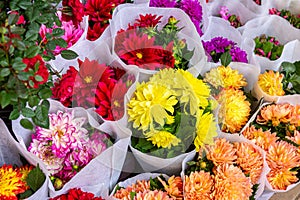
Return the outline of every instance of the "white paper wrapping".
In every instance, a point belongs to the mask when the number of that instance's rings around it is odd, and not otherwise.
[[[195,69],[189,69],[192,70],[199,71],[198,68],[202,66],[207,60],[207,57],[203,48],[200,37],[196,30],[196,29],[187,14],[183,13],[185,12],[180,9],[176,8],[161,8],[141,6],[131,6],[131,7],[124,5],[120,7],[117,7],[119,11],[114,14],[109,26],[112,38],[116,36],[118,31],[122,29],[126,30],[129,24],[133,24],[137,18],[139,20],[139,15],[148,13],[155,14],[159,16],[162,15],[161,23],[159,23],[159,28],[161,28],[166,24],[169,17],[173,16],[181,22],[178,23],[178,27],[185,27],[178,33],[178,37],[182,39],[186,39],[187,45],[189,50],[195,49],[194,54],[190,61],[190,68],[197,68]],[[113,48],[112,53],[114,57],[118,57]],[[141,72],[145,72],[150,71],[145,69],[140,69]],[[114,48],[114,39],[112,45]],[[119,60],[120,62],[124,62],[120,59]]]
[[[261,175],[258,181],[259,186],[255,196],[256,199],[261,196],[264,190],[265,186],[266,175],[269,171],[270,170],[266,162],[266,153],[259,147],[253,144],[254,147],[260,152],[262,156],[264,161],[263,168]],[[241,142],[252,143],[244,137],[240,135],[236,134],[228,134],[220,133],[218,137],[220,138],[224,138],[228,141],[232,143],[235,142]],[[184,181],[184,172],[187,168],[187,162],[193,160],[196,154],[195,150],[194,152],[190,152],[188,156],[186,157],[182,163],[182,167],[181,176]],[[264,199],[259,199],[262,200]]]
[[[94,193],[95,194],[100,194],[103,196],[107,195],[108,190],[112,188],[119,178],[125,159],[130,139],[130,132],[124,128],[107,123],[99,124],[95,119],[94,113],[91,113],[84,109],[79,107],[73,108],[67,108],[57,101],[50,100],[50,114],[59,110],[66,111],[74,110],[75,117],[85,117],[88,119],[88,123],[93,127],[102,131],[105,131],[116,139],[114,144],[108,148],[95,158],[69,181],[65,184],[61,190],[57,191],[56,192],[51,182],[49,182],[48,187],[50,191],[50,198],[65,193],[70,189],[76,187],[81,188],[85,191]],[[43,162],[27,150],[27,148],[31,140],[31,132],[22,128],[19,123],[20,119],[13,121],[13,130],[19,142],[18,147],[19,150],[30,163],[34,164],[39,163],[46,175],[50,175]]]
[[[279,104],[282,103],[290,103],[290,104],[295,106],[295,105],[299,104],[300,100],[300,95],[286,95],[288,96],[283,96],[278,98],[275,103]],[[298,185],[299,185],[300,181],[297,182],[297,183],[289,185],[286,190],[274,190],[266,178],[265,189],[265,194],[274,193],[279,193],[277,192],[283,193],[281,192],[286,192],[292,189]],[[263,107],[270,104],[271,103],[265,102],[267,103],[263,103],[259,108],[252,116],[249,120],[246,125],[241,132],[242,132],[248,127],[249,127],[251,122],[253,122],[261,109]],[[264,199],[258,199],[261,200],[266,200]],[[266,196],[268,196],[267,194]]]
[[[274,15],[270,15],[268,16],[264,16],[253,19],[249,21],[243,26],[242,37],[243,39],[241,47],[243,49],[247,52],[248,55],[253,55],[254,59],[253,64],[257,64],[261,67],[261,71],[265,71],[265,69],[276,67],[282,62],[285,61],[295,60],[295,59],[299,58],[299,53],[297,53],[297,48],[299,48],[300,33],[300,29],[297,29],[291,26],[289,22],[281,17]],[[284,46],[282,54],[279,58],[275,60],[271,60],[265,57],[259,56],[254,54],[255,45],[254,38],[261,35],[265,34],[268,36],[273,36]]]
[[[14,139],[8,129],[0,117],[0,167],[4,164],[8,164],[13,165],[22,166],[19,153],[22,154],[17,148],[18,144]],[[43,185],[32,195],[28,198],[26,199],[30,200],[34,200],[47,199],[48,195],[48,186],[49,180],[46,176],[46,179]]]

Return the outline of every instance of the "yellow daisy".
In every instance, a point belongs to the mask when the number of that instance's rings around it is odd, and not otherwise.
[[[170,149],[172,146],[176,146],[182,141],[174,135],[169,132],[165,131],[162,131],[152,130],[147,133],[145,133],[145,135],[148,141],[151,141],[153,145],[155,145],[158,147],[166,148]]]
[[[284,75],[278,72],[279,71],[275,72],[273,70],[270,70],[266,71],[262,74],[259,75],[258,80],[258,84],[263,91],[268,94],[274,96],[283,96],[285,93],[283,89],[283,86],[282,81],[284,77]]]
[[[230,88],[239,89],[242,87],[246,86],[247,84],[246,80],[242,74],[239,74],[239,71],[237,70],[232,69],[230,66],[224,67],[226,66],[219,66],[216,68],[214,68],[205,74],[204,81],[209,83],[216,88],[220,88],[218,87],[225,88]]]
[[[133,97],[128,104],[128,109],[129,121],[133,121],[133,127],[143,129],[141,130],[146,130],[153,126],[154,121],[163,127],[166,123],[170,124],[174,122],[174,117],[167,112],[173,114],[174,110],[174,107],[178,102],[173,91],[164,86],[164,85],[152,83],[143,83],[137,86],[136,91]]]
[[[225,132],[235,133],[240,131],[245,124],[247,123],[249,115],[250,115],[251,108],[250,110],[250,103],[245,99],[247,98],[241,90],[236,90],[232,88],[224,90],[223,90],[217,98],[218,103],[219,102],[220,106],[219,113],[218,118],[219,116],[219,123],[221,123],[221,130]]]

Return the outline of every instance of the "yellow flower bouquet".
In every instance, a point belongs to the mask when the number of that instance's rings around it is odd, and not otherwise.
[[[214,100],[210,99],[210,87],[201,80],[196,78],[189,71],[170,69],[165,69],[159,71],[151,77],[145,82],[137,83],[135,92],[132,95],[127,105],[128,123],[128,127],[132,129],[131,144],[133,150],[159,158],[170,159],[188,152],[194,149],[198,149],[205,144],[209,144],[213,142],[213,137],[217,136],[215,119],[213,113],[216,103]],[[158,160],[157,165],[163,165]]]

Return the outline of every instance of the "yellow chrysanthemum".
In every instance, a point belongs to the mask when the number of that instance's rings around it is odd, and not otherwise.
[[[294,108],[291,104],[286,103],[284,104],[276,104],[268,105],[262,108],[259,115],[257,116],[256,121],[257,123],[262,124],[266,124],[270,121],[271,121],[273,126],[278,126],[281,122],[286,123],[287,123],[291,122],[293,114]]]
[[[180,176],[177,176],[173,175],[168,179],[167,183],[164,181],[159,177],[157,177],[161,183],[164,187],[164,189],[168,194],[171,197],[178,200],[181,199],[183,199],[183,182]]]
[[[279,141],[274,144],[270,146],[267,152],[267,156],[266,159],[268,164],[271,169],[281,168],[285,168],[289,169],[290,168],[299,167],[300,165],[300,156],[297,151],[297,148],[291,144],[285,141]]]
[[[196,172],[192,172],[189,176],[185,176],[184,185],[184,199],[187,200],[200,200],[198,199],[205,200],[212,200],[212,194],[214,182],[209,172],[200,171],[200,172],[194,171]]]
[[[252,125],[252,126],[246,128],[242,133],[246,138],[252,141],[257,145],[266,151],[269,149],[270,145],[275,144],[279,137],[276,136],[276,133],[271,133],[270,130],[264,131],[263,132],[262,128],[256,129],[255,126]]]
[[[249,198],[252,194],[252,186],[250,178],[245,176],[241,169],[233,165],[225,164],[223,165],[219,165],[216,170],[215,179],[215,183],[214,198],[220,200],[242,200],[249,199]]]
[[[274,96],[283,96],[285,93],[283,89],[283,86],[282,81],[284,77],[284,75],[278,72],[279,71],[275,72],[272,70],[271,70],[264,72],[265,73],[259,75],[258,80],[258,84],[263,91],[268,94]]]
[[[21,180],[22,176],[22,174],[17,170],[19,169],[12,169],[14,168],[10,165],[2,165],[4,166],[0,167],[0,197],[4,199],[8,198],[11,199],[15,199],[17,200],[17,195],[21,193],[25,192],[25,183]]]
[[[231,164],[235,163],[235,161],[237,158],[236,154],[235,156],[236,150],[235,148],[234,150],[234,146],[224,138],[218,138],[214,141],[216,142],[212,145],[208,145],[206,148],[206,153],[207,159],[212,160],[215,165],[226,164],[226,163]]]
[[[194,144],[196,148],[197,152],[204,144],[212,144],[213,142],[213,138],[217,136],[217,126],[212,113],[204,113],[203,115],[203,110],[198,110],[197,120],[196,125],[196,137],[194,140]]]
[[[150,132],[144,134],[149,142],[150,140],[154,146],[155,145],[158,147],[166,148],[170,149],[172,146],[176,146],[182,141],[174,135],[169,132],[165,131],[150,130]]]
[[[205,75],[204,81],[209,83],[216,88],[220,88],[218,87],[225,88],[230,88],[239,89],[242,87],[246,86],[247,84],[246,80],[242,74],[239,74],[239,71],[237,70],[232,69],[230,66],[224,67],[225,66],[221,66],[212,69],[207,73]]]
[[[164,69],[155,74],[150,78],[150,82],[163,84],[168,87],[176,93],[176,97],[179,99],[180,103],[184,105],[184,111],[187,112],[187,110],[190,114],[195,115],[199,106],[205,108],[208,104],[208,99],[210,92],[209,86],[205,84],[202,80],[200,80],[195,77],[189,72],[181,69],[177,70],[172,69]]]
[[[133,121],[133,127],[143,129],[141,130],[146,130],[153,125],[154,121],[155,122],[162,126],[166,124],[164,123],[170,124],[174,122],[174,117],[167,113],[170,112],[172,115],[174,111],[174,107],[178,102],[173,91],[162,85],[153,83],[143,83],[137,86],[135,94],[128,104],[128,109],[129,121]]]
[[[250,103],[246,100],[247,98],[241,90],[236,90],[232,88],[231,89],[227,89],[222,91],[217,99],[220,105],[219,113],[218,118],[219,116],[219,123],[221,123],[221,130],[225,132],[235,133],[241,130],[242,127],[247,123],[249,115],[251,110],[250,107]]]
[[[261,153],[251,144],[244,142],[236,142],[235,141],[234,146],[236,150],[237,159],[236,163],[240,166],[245,174],[249,174],[250,179],[252,184],[256,184],[258,181],[261,175],[263,167],[263,158]]]
[[[297,171],[291,171],[288,169],[279,169],[281,170],[276,169],[275,170],[271,170],[267,175],[267,178],[269,182],[273,189],[282,190],[286,190],[288,186],[297,182],[298,180],[297,176]]]

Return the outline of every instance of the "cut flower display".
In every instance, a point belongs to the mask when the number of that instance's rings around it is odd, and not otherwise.
[[[286,190],[289,186],[298,182],[299,180],[297,175],[299,170],[300,160],[299,149],[299,130],[300,126],[299,121],[300,117],[299,112],[299,105],[292,105],[288,103],[280,103],[276,104],[267,104],[263,105],[254,117],[252,122],[241,132],[248,139],[252,141],[266,151],[266,159],[271,170],[267,175],[268,182],[273,190]]]
[[[272,36],[268,36],[264,34],[260,36],[257,36],[255,39],[254,37],[255,44],[254,54],[261,56],[271,59],[269,60],[275,60],[279,58],[281,56],[283,49],[284,46],[281,44],[279,42],[276,38]]]
[[[194,77],[190,72],[182,70],[164,69],[151,76],[149,81],[140,83],[136,86],[136,90],[127,105],[128,121],[133,123],[128,124],[132,129],[133,133],[131,142],[133,147],[145,153],[149,153],[159,157],[166,157],[170,158],[189,151],[195,148],[198,149],[205,144],[209,144],[213,141],[213,137],[217,135],[216,128],[216,124],[213,113],[216,103],[210,99],[210,91],[209,86],[202,81]]]
[[[141,174],[131,178],[119,184],[115,187],[114,192],[112,196],[116,199],[130,200],[135,199],[133,200],[142,199],[162,199],[166,200],[177,199],[183,199],[183,183],[181,177],[173,175],[174,176],[169,177],[162,175],[146,173],[145,174]]]
[[[229,21],[230,25],[236,28],[240,27],[241,26],[243,25],[241,24],[239,16],[233,15],[235,14],[231,14],[230,15],[229,10],[226,6],[222,6],[220,9],[219,13],[220,17],[224,19],[225,20]]]
[[[272,15],[277,15],[284,18],[285,19],[294,27],[298,29],[300,28],[300,15],[293,14],[288,10],[284,10],[286,9],[279,10],[275,8],[271,8],[270,10],[269,8],[269,14]]]
[[[254,197],[260,184],[263,184],[262,178],[264,165],[264,159],[263,154],[259,151],[255,145],[242,141],[231,142],[224,138],[217,138],[212,145],[207,145],[196,154],[195,158],[187,162],[184,177],[184,199],[250,199]]]

